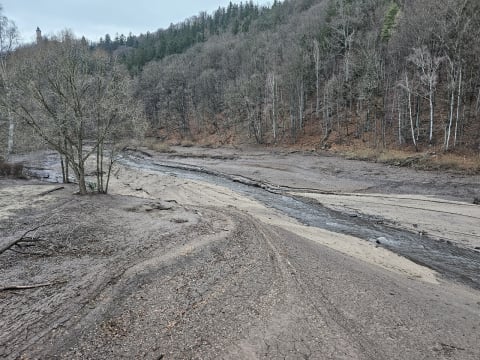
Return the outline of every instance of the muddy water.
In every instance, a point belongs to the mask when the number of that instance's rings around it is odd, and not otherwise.
[[[480,290],[480,253],[468,249],[460,248],[449,242],[436,240],[420,234],[394,228],[385,224],[379,219],[358,215],[353,215],[327,209],[317,202],[308,199],[286,195],[286,191],[274,186],[252,180],[229,175],[194,166],[168,162],[156,162],[150,159],[129,154],[124,156],[120,161],[124,165],[136,168],[170,174],[187,179],[204,181],[227,188],[247,197],[254,199],[291,217],[306,225],[320,228],[339,233],[350,235],[373,242],[413,261],[437,271],[445,278],[459,282]]]
[[[57,171],[55,168],[59,166],[60,160],[58,153],[48,152],[50,153],[43,153],[37,158],[32,159],[20,157],[18,160],[24,164],[24,168],[27,175],[31,177],[37,178],[47,182],[55,183],[59,183],[63,182],[61,170]],[[71,180],[74,181],[73,177]]]

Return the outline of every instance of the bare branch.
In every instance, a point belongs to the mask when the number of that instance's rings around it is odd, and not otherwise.
[[[21,242],[26,240],[26,236],[31,233],[43,227],[52,225],[54,224],[42,224],[32,229],[30,229],[23,233],[19,238],[14,238],[12,241],[11,239],[6,241],[5,244],[1,245],[0,248],[0,254],[4,254],[3,253]]]
[[[3,287],[0,288],[0,292],[4,291],[23,290],[33,289],[37,288],[46,287],[67,283],[67,281],[58,281],[56,282],[44,283],[40,284],[26,285],[11,285]]]

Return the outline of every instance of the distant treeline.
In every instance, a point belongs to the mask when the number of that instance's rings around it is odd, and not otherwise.
[[[152,127],[179,132],[185,136],[194,136],[206,132],[249,134],[260,143],[286,141],[293,142],[303,133],[312,132],[319,136],[319,146],[327,146],[334,133],[334,141],[345,142],[362,139],[376,146],[394,146],[408,144],[416,147],[435,144],[447,150],[456,147],[478,149],[480,138],[480,62],[480,3],[475,0],[354,0],[292,0],[280,2],[275,1],[272,6],[258,6],[250,2],[219,9],[211,15],[204,13],[156,33],[99,42],[100,46],[118,55],[137,79],[137,97],[143,104]]]
[[[271,28],[288,15],[280,9],[282,4],[276,0],[271,7],[257,5],[251,2],[236,4],[230,3],[227,8],[221,7],[212,14],[203,12],[177,24],[171,24],[167,30],[160,29],[153,33],[142,34],[138,36],[118,34],[112,39],[111,34],[106,34],[104,38],[101,38],[97,46],[111,52],[134,48],[134,51],[125,52],[122,54],[124,62],[131,71],[138,71],[147,63],[153,60],[160,60],[170,55],[182,53],[193,45],[207,41],[210,37],[228,32],[234,35],[249,32],[252,24],[263,29]]]

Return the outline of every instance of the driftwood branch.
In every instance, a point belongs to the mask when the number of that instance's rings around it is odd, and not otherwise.
[[[52,193],[56,191],[63,190],[64,188],[64,186],[60,186],[62,187],[57,187],[53,189],[43,192],[37,195],[40,196],[44,196],[48,194]]]
[[[60,284],[66,283],[66,281],[61,281],[57,282],[54,282],[38,284],[28,285],[13,285],[2,287],[0,288],[0,292],[4,291],[23,290],[32,289],[36,288],[52,286]]]
[[[122,151],[126,151],[137,152],[148,157],[153,157],[153,155],[148,152],[145,151],[137,148],[132,148],[127,146],[122,149]]]
[[[6,241],[5,244],[0,245],[0,254],[4,254],[3,253],[19,243],[23,241],[27,241],[31,242],[32,238],[31,237],[27,237],[27,235],[37,230],[42,227],[50,225],[48,224],[43,224],[36,227],[25,232],[18,238],[11,239]]]

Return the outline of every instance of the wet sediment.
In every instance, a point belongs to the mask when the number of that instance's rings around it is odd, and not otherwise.
[[[192,180],[200,180],[224,187],[248,197],[255,199],[268,207],[273,208],[297,220],[306,225],[320,228],[334,232],[353,236],[372,242],[408,259],[416,263],[434,270],[447,279],[464,284],[475,289],[480,289],[480,253],[474,250],[462,248],[448,241],[442,241],[432,238],[427,235],[396,228],[380,219],[360,214],[354,216],[322,206],[318,201],[298,196],[293,196],[287,193],[291,189],[237,175],[224,174],[213,170],[195,166],[172,162],[160,162],[131,153],[126,155],[119,161],[124,165],[136,168],[170,174]]]

